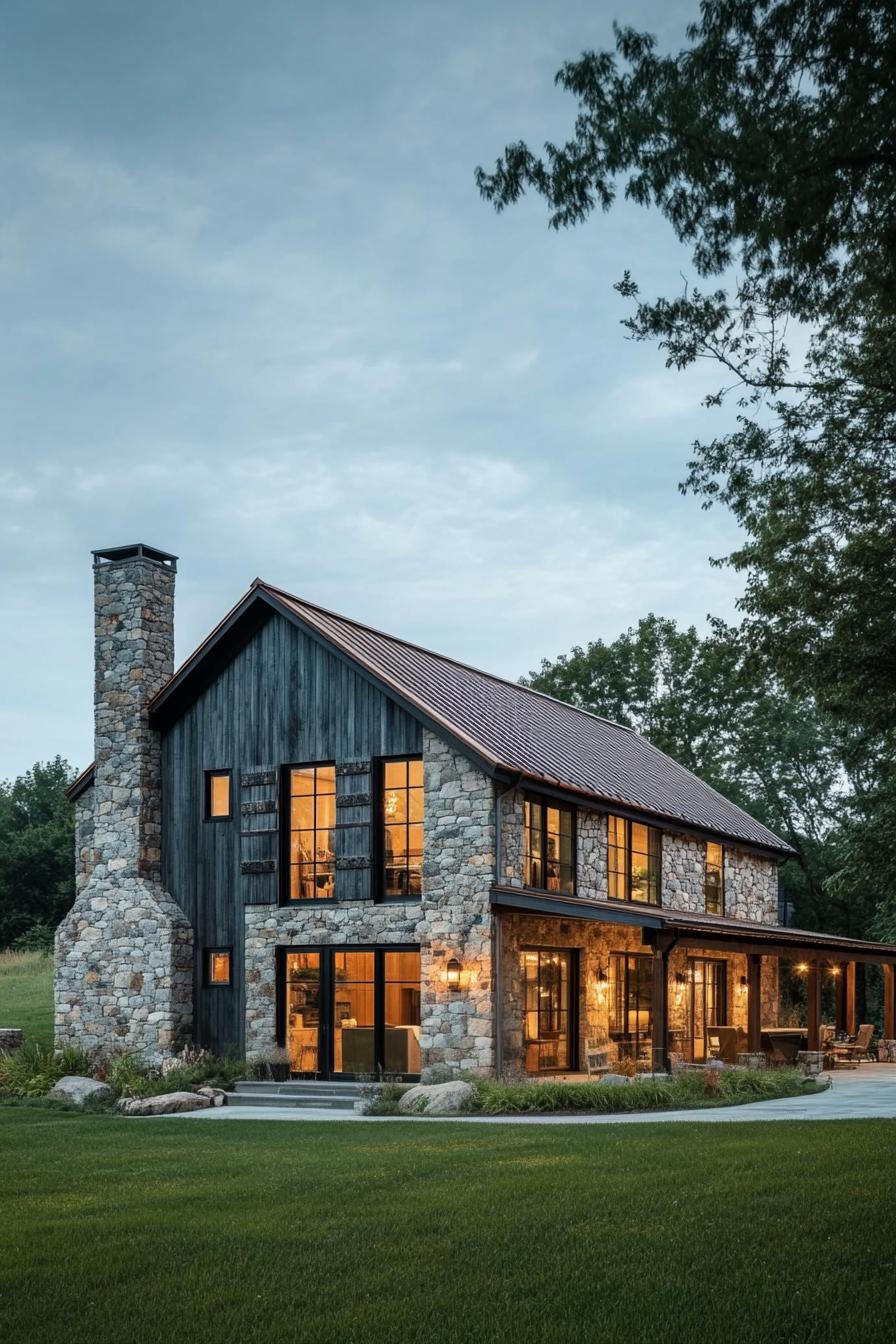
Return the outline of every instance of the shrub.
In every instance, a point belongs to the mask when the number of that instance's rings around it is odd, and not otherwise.
[[[413,1084],[402,1083],[391,1079],[366,1081],[360,1086],[363,1115],[375,1115],[379,1116],[400,1114],[398,1103],[403,1094],[408,1091]]]
[[[823,1086],[805,1078],[797,1069],[771,1070],[712,1070],[682,1071],[669,1080],[640,1075],[629,1084],[609,1085],[596,1081],[576,1082],[472,1080],[474,1090],[468,1110],[482,1114],[589,1112],[608,1114],[642,1111],[688,1109],[794,1096],[822,1090]]]
[[[53,952],[54,944],[55,930],[53,926],[43,921],[37,921],[12,941],[11,949],[18,952],[36,952],[48,955]]]
[[[68,1075],[92,1076],[92,1059],[87,1053],[70,1045],[57,1051],[32,1043],[26,1043],[17,1051],[6,1054],[0,1053],[0,1097],[10,1097],[20,1099],[44,1097],[61,1077]]]

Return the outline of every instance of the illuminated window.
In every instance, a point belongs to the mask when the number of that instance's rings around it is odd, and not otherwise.
[[[709,842],[706,846],[705,877],[705,908],[707,913],[722,916],[724,911],[723,848],[720,844]]]
[[[231,982],[231,953],[229,949],[208,949],[206,953],[206,984],[210,986],[229,986]]]
[[[222,820],[231,818],[231,770],[226,770],[206,771],[206,818],[212,820]]]
[[[336,784],[335,765],[329,764],[292,768],[288,771],[289,791],[289,873],[288,900],[295,901],[334,898]]]
[[[660,870],[661,832],[655,828],[611,815],[608,819],[608,858],[609,896],[614,899],[628,900],[660,905]]]
[[[383,894],[386,899],[420,899],[422,894],[423,834],[423,764],[421,759],[406,759],[382,762],[382,870]]]
[[[575,809],[541,800],[526,798],[524,805],[524,822],[525,844],[524,861],[525,885],[541,889],[572,894],[575,889],[575,868],[574,849]]]

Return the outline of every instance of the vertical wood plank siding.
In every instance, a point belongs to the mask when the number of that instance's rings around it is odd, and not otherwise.
[[[420,724],[342,661],[279,616],[273,616],[168,732],[162,740],[162,789],[163,881],[194,924],[196,950],[196,1037],[201,1044],[220,1052],[244,1049],[244,905],[278,902],[280,873],[241,873],[241,864],[279,859],[278,835],[272,828],[289,822],[277,813],[243,816],[242,802],[261,802],[278,797],[279,783],[242,785],[242,775],[290,763],[368,761],[379,755],[416,754],[423,750]],[[336,857],[349,861],[371,854],[370,804],[355,804],[337,809]],[[234,816],[228,821],[204,821],[204,774],[213,767],[233,769]],[[233,947],[233,979],[231,988],[206,987],[203,982],[202,950],[207,947]],[[336,895],[339,900],[371,899],[372,869],[349,866],[336,871]],[[370,772],[338,775],[337,795],[371,794]]]

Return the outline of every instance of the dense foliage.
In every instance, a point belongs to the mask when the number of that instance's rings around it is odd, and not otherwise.
[[[0,948],[16,943],[24,947],[45,946],[52,941],[52,931],[74,901],[74,831],[73,810],[64,793],[75,775],[68,763],[58,756],[54,760],[38,764],[14,781],[0,781]]]
[[[896,31],[891,0],[706,0],[681,52],[661,55],[650,35],[616,28],[615,51],[590,52],[561,68],[556,81],[579,101],[571,140],[535,155],[523,142],[508,146],[492,173],[477,171],[479,189],[500,211],[530,188],[546,199],[553,227],[579,225],[598,207],[610,209],[620,186],[631,201],[658,209],[691,252],[696,280],[674,296],[644,300],[629,274],[616,286],[635,305],[626,325],[633,339],[657,342],[671,368],[711,361],[721,380],[708,405],[735,404],[735,427],[695,446],[683,488],[731,508],[746,539],[726,561],[744,574],[744,646],[760,654],[799,704],[811,700],[833,725],[851,788],[842,815],[828,888],[842,903],[878,901],[878,930],[896,937],[896,898],[888,894],[896,856],[896,358]]]

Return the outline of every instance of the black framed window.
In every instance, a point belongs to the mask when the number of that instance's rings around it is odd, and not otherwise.
[[[609,1036],[620,1045],[620,1053],[636,1059],[643,1058],[652,1039],[653,975],[652,956],[644,954],[612,953],[609,960]]]
[[[205,771],[205,819],[210,820],[226,820],[232,817],[232,773],[230,769]]]
[[[724,853],[722,845],[714,842],[708,842],[706,846],[705,873],[705,909],[707,913],[722,916],[724,912]]]
[[[285,897],[287,901],[332,900],[335,896],[336,775],[334,763],[287,767],[285,775],[289,824],[286,868],[288,875]]]
[[[608,819],[608,844],[609,896],[614,899],[628,900],[660,905],[661,833],[658,829],[620,817],[612,815]]]
[[[379,798],[381,860],[381,894],[384,899],[422,899],[424,777],[422,757],[406,757],[380,761]]]
[[[209,987],[229,987],[232,983],[232,952],[230,948],[218,948],[205,949],[204,966],[204,984]]]
[[[575,809],[537,797],[527,797],[524,802],[524,884],[539,889],[575,894]]]

